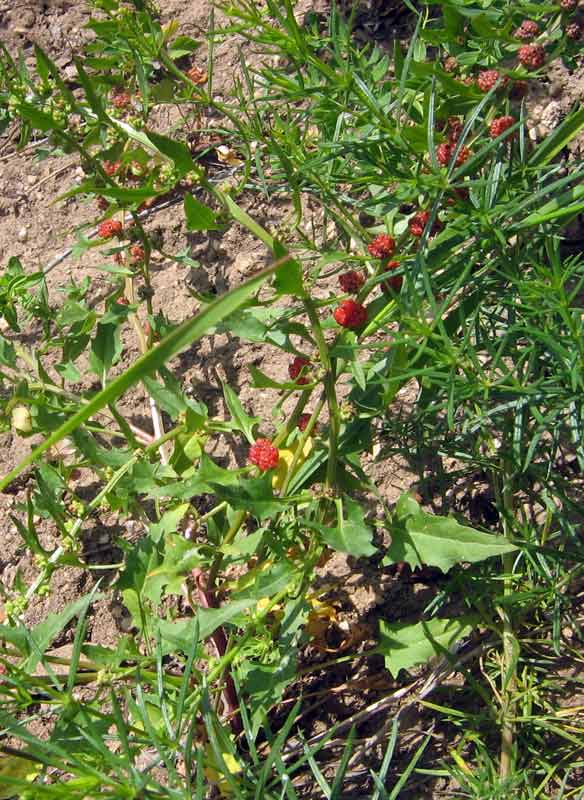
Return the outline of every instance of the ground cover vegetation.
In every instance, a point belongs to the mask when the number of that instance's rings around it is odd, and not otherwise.
[[[148,1],[92,0],[91,41],[77,55],[72,79],[38,46],[34,71],[3,45],[0,50],[0,131],[16,132],[19,149],[35,144],[47,158],[76,155],[84,178],[55,200],[78,196],[95,208],[95,224],[78,228],[74,257],[98,250],[110,288],[99,306],[90,305],[91,280],[46,289],[47,268],[7,255],[0,276],[2,426],[31,441],[30,453],[0,479],[4,492],[26,479],[26,497],[11,517],[36,565],[36,578],[0,587],[0,798],[198,798],[397,797],[562,798],[582,796],[581,634],[584,353],[582,252],[566,247],[565,232],[584,209],[584,165],[568,149],[584,129],[584,110],[576,107],[540,142],[526,135],[527,92],[554,58],[573,66],[579,56],[580,21],[574,0],[408,3],[410,36],[384,47],[354,38],[355,8],[299,12],[289,0],[220,4],[208,27],[206,59],[198,57],[202,41],[184,35]],[[191,234],[204,235],[238,225],[263,244],[270,259],[220,295],[193,289],[194,311],[182,320],[157,303],[151,267],[160,256],[200,272],[187,248],[170,254],[148,222],[171,203]],[[245,379],[258,392],[279,392],[271,417],[258,417],[224,381],[225,413],[215,414],[183,384],[178,356],[217,332],[230,334],[242,347],[260,342],[288,364],[285,382],[250,363]],[[338,609],[319,585],[319,572],[336,551],[399,583],[425,573],[430,590],[402,615],[378,613],[373,641],[335,625]],[[305,724],[330,702],[333,692],[310,693],[310,678],[341,665],[357,693],[384,672],[387,687],[316,733]],[[31,599],[49,591],[54,573],[74,565],[94,576],[92,591],[31,627],[24,621]],[[97,565],[85,556],[84,531],[105,513],[143,524],[144,536],[118,539],[118,563]],[[114,591],[131,615],[131,628],[111,647],[85,641],[93,603]],[[389,504],[371,470],[394,456],[422,465],[419,485]],[[242,55],[229,97],[218,99],[213,90],[214,48],[231,39]],[[139,383],[150,397],[151,426],[136,424],[122,400]],[[252,215],[250,197],[282,208],[280,224],[273,228]],[[246,466],[212,457],[219,438],[247,451]],[[456,505],[457,488],[479,486],[480,511]],[[64,631],[74,631],[68,655],[55,654],[55,644]],[[128,337],[136,337],[141,355],[131,363],[123,358]],[[38,530],[48,525],[59,543],[48,550]],[[430,484],[442,503],[436,510],[427,501]]]

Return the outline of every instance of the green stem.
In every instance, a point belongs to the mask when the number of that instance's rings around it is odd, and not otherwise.
[[[336,483],[336,477],[338,442],[340,427],[340,419],[336,391],[336,370],[334,362],[330,359],[328,347],[313,303],[310,298],[304,297],[303,303],[312,326],[312,330],[318,347],[321,362],[326,374],[324,382],[326,398],[329,412],[329,448],[326,477],[326,487],[333,490]]]
[[[247,513],[246,511],[238,511],[235,515],[231,526],[223,539],[221,547],[231,544],[245,520]],[[223,561],[224,555],[220,549],[216,554],[210,569],[206,587],[207,592],[213,591],[216,580]]]
[[[513,720],[516,688],[517,690],[516,669],[518,643],[514,633],[512,616],[510,610],[510,605],[506,602],[501,609],[503,625],[503,654],[501,684],[502,712],[500,768],[500,777],[504,780],[509,777],[513,769],[513,751],[515,728]],[[504,480],[502,496],[504,512],[503,532],[508,541],[512,540],[512,521],[514,514],[514,508],[512,482],[508,469],[504,468]],[[507,553],[502,556],[502,564],[504,575],[504,599],[508,601],[513,593],[513,579],[514,553]]]

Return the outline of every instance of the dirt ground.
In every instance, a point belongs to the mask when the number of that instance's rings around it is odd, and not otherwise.
[[[96,207],[76,198],[54,204],[54,199],[82,177],[75,157],[37,159],[34,146],[15,153],[10,135],[0,136],[0,267],[13,255],[21,259],[26,271],[39,270],[74,241],[73,228],[96,219]],[[188,244],[191,258],[200,261],[200,269],[191,270],[171,261],[154,263],[155,310],[161,308],[175,321],[188,317],[197,305],[188,288],[221,293],[246,277],[267,259],[266,249],[236,224],[224,233],[187,234],[181,205],[155,213],[146,227],[162,231],[166,252],[178,252]],[[248,411],[265,420],[264,430],[269,433],[277,392],[251,390],[247,367],[252,364],[269,372],[276,380],[285,380],[288,361],[261,344],[244,345],[228,335],[214,335],[190,349],[171,365],[192,394],[209,405],[211,413],[223,412],[220,378],[226,378]],[[341,629],[360,627],[362,645],[372,644],[377,618],[395,619],[413,612],[430,592],[434,576],[397,582],[393,573],[365,560],[354,560],[338,554],[322,569],[322,580],[339,606]],[[26,64],[34,65],[33,42],[45,48],[66,75],[75,73],[72,57],[92,35],[84,27],[90,15],[84,3],[59,0],[24,2],[0,0],[0,38],[13,54],[22,47]],[[312,680],[306,687],[311,692],[327,691],[330,701],[325,710],[312,711],[308,732],[318,733],[333,720],[348,717],[379,697],[392,681],[373,681],[382,666],[371,659],[363,663],[356,674],[337,669]],[[549,80],[533,91],[529,99],[529,125],[535,138],[543,136],[556,126],[575,103],[584,100],[584,66],[570,74],[559,62],[550,67]],[[9,591],[18,573],[29,584],[36,570],[10,517],[27,495],[24,485],[0,495],[0,580]],[[55,574],[49,595],[34,600],[25,617],[31,626],[88,592],[100,573],[89,574],[78,569],[64,569]],[[94,249],[78,261],[68,257],[50,272],[47,279],[52,302],[57,302],[59,286],[91,276],[91,294],[98,308],[109,287],[108,277],[92,268],[101,260]],[[140,537],[140,528],[110,515],[85,531],[86,546],[97,563],[113,563],[119,555],[113,543],[118,536]],[[370,464],[370,473],[382,496],[391,505],[404,490],[417,486],[424,473],[396,458]],[[112,595],[97,603],[90,615],[89,638],[95,644],[112,645],[129,626],[129,618]],[[408,24],[397,4],[365,4],[360,19],[360,35],[373,37],[382,43],[395,33],[404,37]],[[205,0],[166,0],[161,4],[163,21],[178,19],[180,33],[198,38],[207,27],[211,5]],[[235,42],[221,45],[215,50],[216,95],[227,94],[239,58]],[[0,436],[0,475],[10,471],[32,444],[8,433]],[[125,396],[123,407],[137,424],[152,432],[146,394],[137,387]],[[268,206],[261,200],[248,196],[246,209],[268,227],[278,227],[287,213],[287,206]],[[211,455],[222,463],[244,463],[245,453],[225,437]],[[139,356],[136,341],[128,336],[121,370]],[[411,722],[412,747],[417,743],[425,721],[420,717]],[[48,545],[56,545],[54,532],[42,522],[42,540]],[[432,796],[420,785],[411,797],[440,797],[440,786],[435,785]],[[582,156],[584,139],[573,144],[574,156]],[[326,1],[304,4],[326,13]],[[205,52],[197,52],[197,63],[205,67]],[[71,631],[56,644],[63,645],[71,638]],[[34,332],[30,332],[28,345],[34,349]],[[443,746],[437,735],[436,752]],[[348,680],[353,688],[342,691]]]

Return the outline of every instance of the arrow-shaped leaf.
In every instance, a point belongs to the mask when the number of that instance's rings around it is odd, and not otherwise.
[[[442,619],[438,618],[413,624],[407,623],[396,623],[390,624],[380,620],[380,641],[378,649],[385,657],[385,665],[395,678],[402,669],[408,669],[415,665],[424,663],[434,656],[440,655],[451,648],[455,642],[470,634],[475,622],[473,618],[467,617],[463,617],[456,619]]]
[[[455,564],[463,562],[473,563],[492,557],[515,551],[517,548],[503,537],[480,531],[460,524],[452,517],[441,517],[423,511],[411,495],[405,493],[400,498],[396,507],[394,523],[391,529],[392,542],[387,551],[386,563],[407,562],[413,569],[424,565],[440,567],[445,573]]]

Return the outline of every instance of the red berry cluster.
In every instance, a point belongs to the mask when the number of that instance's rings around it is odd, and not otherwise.
[[[251,447],[249,451],[248,458],[249,462],[255,465],[262,471],[266,471],[276,467],[279,460],[279,451],[269,440],[260,438]]]
[[[120,169],[121,165],[121,161],[117,161],[113,162],[105,160],[102,165],[104,171],[108,176],[112,176]]]
[[[448,119],[446,131],[447,137],[450,144],[456,144],[459,139],[463,129],[463,123],[456,117],[449,117]]]
[[[409,229],[411,234],[417,237],[421,237],[430,218],[430,213],[427,211],[421,211],[414,214],[409,221]]]
[[[565,30],[565,34],[567,38],[571,40],[576,41],[580,39],[582,35],[582,27],[577,21],[566,26]]]
[[[503,116],[495,119],[491,122],[489,130],[491,138],[495,139],[501,135],[516,122],[515,118],[511,116]]]
[[[347,299],[340,304],[334,313],[334,317],[337,323],[343,327],[350,329],[356,329],[361,327],[367,320],[367,309],[360,303],[351,299]]]
[[[131,103],[131,96],[128,92],[123,90],[118,89],[114,91],[112,97],[112,103],[114,107],[120,109],[127,108]]]
[[[130,248],[131,261],[135,263],[143,262],[145,258],[145,253],[144,249],[141,245],[135,244]]]
[[[354,270],[351,270],[340,275],[339,276],[339,283],[342,290],[347,293],[356,294],[361,288],[365,282],[365,276],[361,273]]]
[[[389,258],[395,250],[396,243],[392,236],[385,234],[379,234],[368,246],[368,251],[373,257],[381,259]]]
[[[98,235],[105,240],[121,234],[123,229],[121,221],[109,219],[99,224],[98,229]]]
[[[298,356],[293,359],[288,368],[290,379],[300,385],[305,385],[309,383],[309,378],[305,375],[301,375],[302,371],[311,364],[310,360],[302,356]]]
[[[559,4],[562,11],[569,12],[573,11],[578,5],[578,0],[560,0]]]
[[[521,64],[529,70],[535,70],[540,68],[545,62],[545,51],[543,46],[538,44],[529,44],[521,47],[518,52],[518,59]]]
[[[498,70],[493,69],[480,72],[477,78],[477,84],[480,90],[486,93],[492,89],[496,85],[498,80],[502,77],[502,82],[504,86],[508,80],[505,76],[501,76]]]
[[[539,35],[539,26],[535,21],[527,19],[526,18],[516,30],[514,34],[515,37],[523,41],[529,41]]]
[[[455,147],[450,144],[443,143],[438,146],[437,151],[437,158],[440,164],[446,166],[450,163]],[[470,149],[466,146],[462,146],[459,151],[456,158],[456,166],[460,166],[467,160],[471,153]]]

